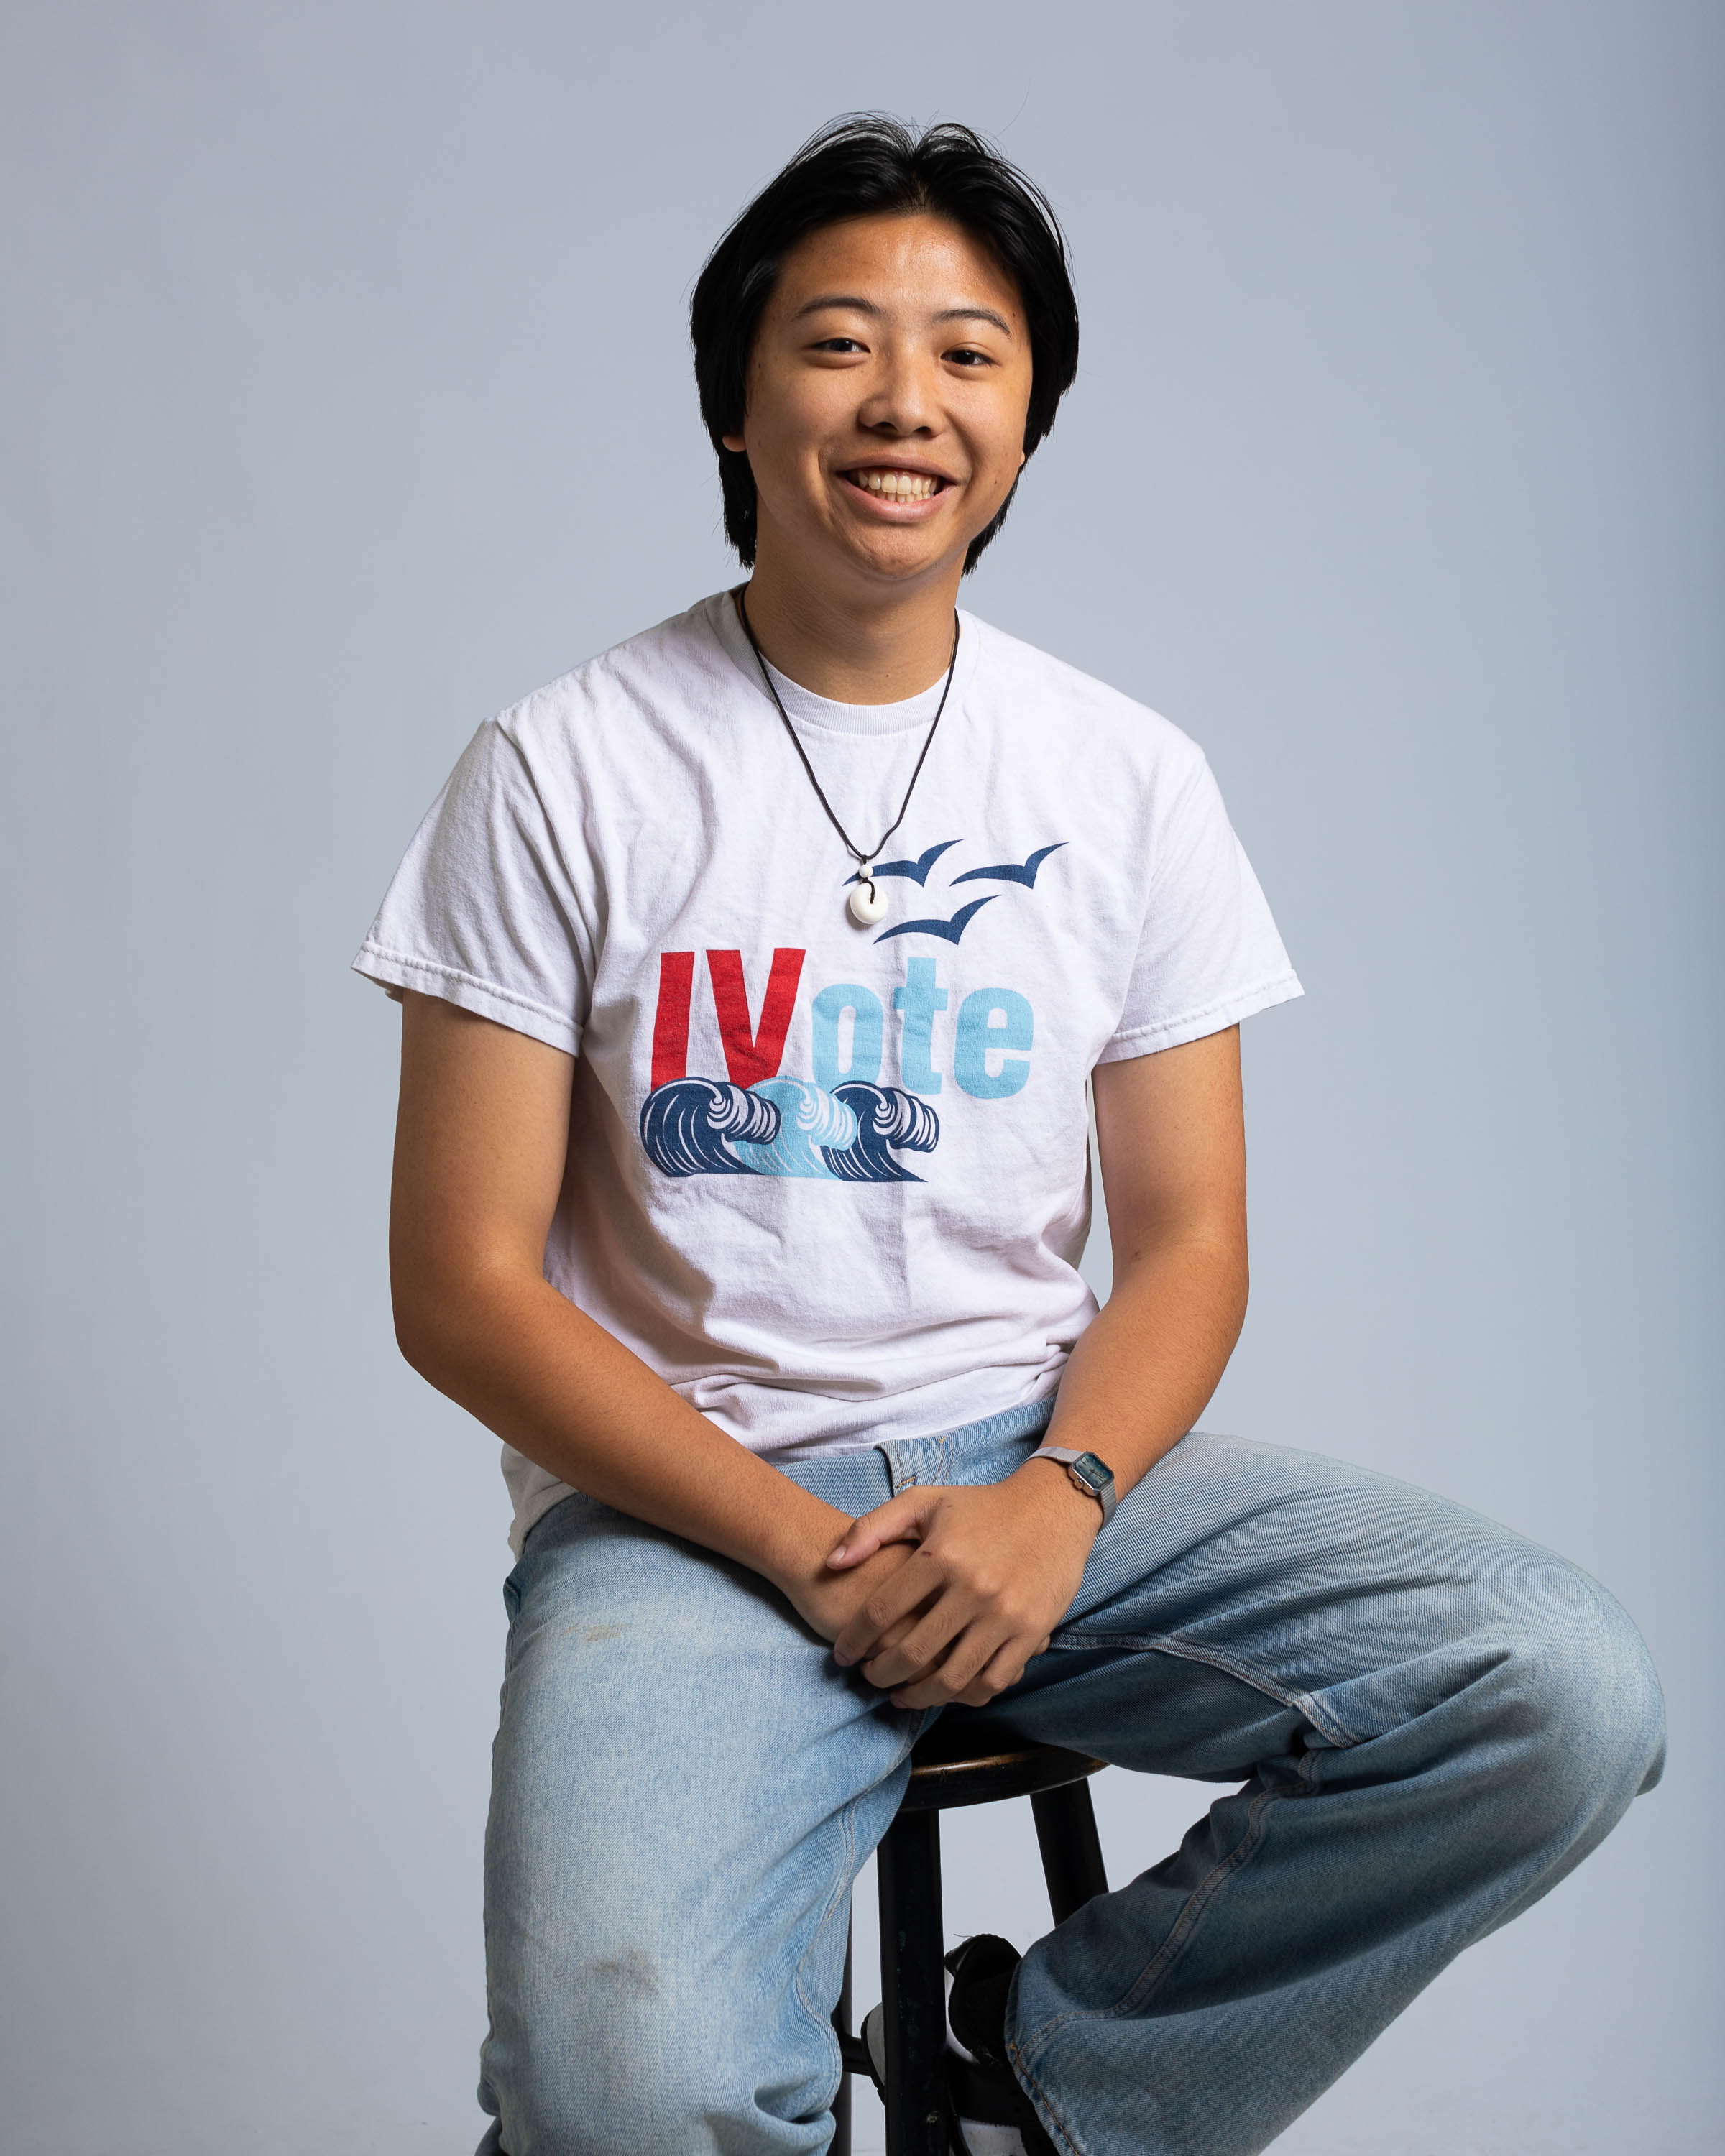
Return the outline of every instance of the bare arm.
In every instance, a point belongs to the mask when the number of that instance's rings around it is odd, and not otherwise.
[[[407,1360],[434,1385],[550,1473],[614,1507],[748,1565],[780,1588],[814,1627],[831,1638],[867,1589],[831,1573],[824,1559],[850,1522],[711,1424],[634,1355],[542,1278],[543,1250],[564,1170],[573,1063],[568,1055],[431,997],[408,992],[403,1000],[403,1060],[390,1220],[390,1266],[398,1341]],[[873,1585],[900,1568],[909,1552],[886,1550]]]
[[[1098,1145],[1113,1251],[1114,1281],[1109,1300],[1076,1344],[1064,1374],[1049,1441],[1095,1451],[1111,1466],[1122,1496],[1191,1427],[1214,1391],[1238,1338],[1246,1309],[1248,1276],[1245,1152],[1238,1027],[1178,1048],[1098,1067],[1092,1076]]]
[[[1116,1262],[1111,1299],[1078,1342],[1064,1374],[1047,1441],[1096,1452],[1111,1466],[1122,1496],[1190,1427],[1218,1383],[1243,1323],[1247,1290],[1244,1138],[1237,1027],[1173,1050],[1098,1067],[1093,1076],[1100,1155]],[[919,1545],[911,1563],[870,1595],[837,1639],[835,1651],[906,1706],[985,1702],[1015,1681],[1070,1604],[1101,1516],[1095,1500],[1074,1490],[1058,1463],[1030,1460],[993,1489],[913,1490],[871,1512],[833,1555],[835,1565],[870,1561],[888,1536],[906,1536]]]

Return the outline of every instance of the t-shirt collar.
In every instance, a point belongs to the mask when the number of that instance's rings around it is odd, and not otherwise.
[[[804,688],[768,664],[771,678],[788,715],[797,725],[854,735],[891,735],[927,726],[933,718],[945,686],[944,677],[914,697],[887,704],[856,705],[824,698]],[[767,697],[759,665],[739,619],[732,592],[717,593],[706,603],[710,624],[724,652],[757,694]],[[960,610],[959,647],[947,714],[958,697],[974,660],[978,625]]]

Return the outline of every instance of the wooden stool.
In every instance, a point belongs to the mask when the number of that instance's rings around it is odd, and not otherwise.
[[[877,1850],[886,2063],[886,2156],[950,2156],[951,2143],[944,2064],[947,2035],[939,1814],[943,1810],[1029,1795],[1053,1917],[1057,1924],[1107,1887],[1087,1780],[1106,1763],[1074,1752],[967,1727],[970,1716],[950,1709],[914,1749],[910,1783],[898,1814]],[[864,2040],[850,2031],[851,1953],[847,1942],[843,1990],[834,2017],[845,2075],[871,2073]],[[850,2156],[850,2087],[841,2077],[829,2156]]]

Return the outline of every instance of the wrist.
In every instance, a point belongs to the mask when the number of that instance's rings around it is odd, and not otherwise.
[[[1033,1455],[1017,1469],[1013,1480],[1021,1482],[1055,1530],[1083,1541],[1086,1548],[1103,1525],[1102,1508],[1095,1496],[1076,1486],[1061,1462],[1045,1455]]]
[[[850,1516],[803,1491],[796,1485],[788,1483],[786,1493],[797,1502],[776,1507],[768,1527],[768,1541],[752,1561],[755,1569],[793,1602],[829,1575],[825,1560],[853,1523]]]

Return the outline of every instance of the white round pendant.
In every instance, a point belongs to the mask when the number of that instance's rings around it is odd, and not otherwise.
[[[851,918],[860,927],[876,925],[884,916],[887,910],[887,901],[873,880],[866,878],[853,886],[848,901],[848,910]]]

